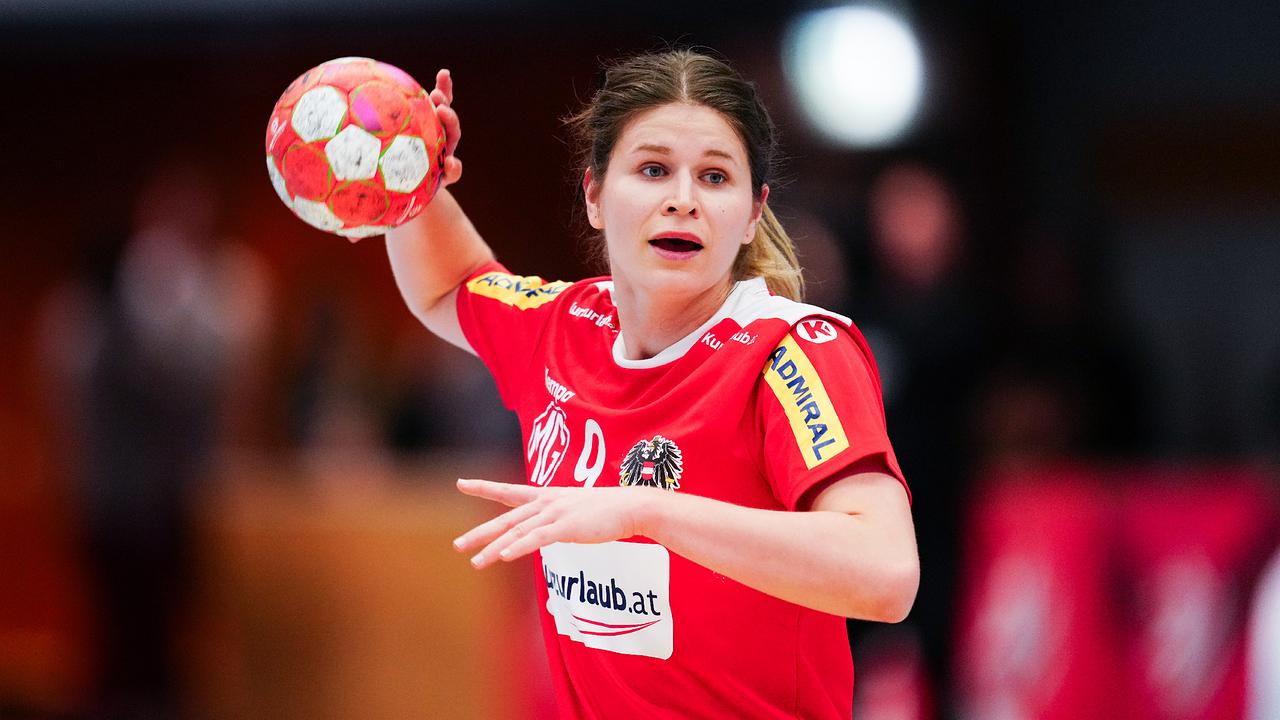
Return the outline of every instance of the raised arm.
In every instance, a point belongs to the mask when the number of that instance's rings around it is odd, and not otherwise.
[[[469,352],[473,352],[463,335],[456,312],[456,292],[464,279],[482,265],[495,257],[446,186],[458,181],[462,172],[462,162],[453,154],[461,135],[459,116],[451,106],[453,98],[452,80],[448,70],[439,70],[431,97],[446,134],[446,157],[441,189],[417,218],[389,232],[386,238],[387,250],[396,283],[411,312],[430,330],[443,339]]]

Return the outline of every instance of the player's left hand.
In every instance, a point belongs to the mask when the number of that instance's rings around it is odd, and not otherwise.
[[[449,69],[440,69],[436,76],[436,83],[429,96],[445,131],[445,156],[441,188],[458,182],[462,173],[462,164],[460,159],[456,157],[455,152],[461,137],[461,128],[458,113],[452,106],[454,98],[452,77]]]
[[[598,488],[542,487],[469,479],[458,479],[457,488],[465,494],[506,504],[512,509],[474,528],[456,539],[453,544],[460,553],[484,546],[470,561],[474,567],[483,568],[499,560],[512,561],[554,542],[599,543],[635,536],[639,530],[637,519],[643,500],[663,491],[645,487],[612,487]]]

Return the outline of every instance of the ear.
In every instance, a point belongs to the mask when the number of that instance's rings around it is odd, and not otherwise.
[[[753,202],[752,213],[752,217],[747,227],[746,235],[742,243],[744,245],[750,244],[755,236],[757,226],[761,219],[766,203],[769,192],[769,188],[767,184],[762,184],[760,198]]]
[[[587,168],[584,173],[582,184],[588,219],[592,227],[597,230],[603,230],[603,223],[599,201],[600,189],[591,168]]]

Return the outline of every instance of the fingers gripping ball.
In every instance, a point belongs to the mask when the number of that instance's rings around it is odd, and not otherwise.
[[[350,57],[328,61],[304,73],[285,90],[272,111],[265,138],[267,172],[279,197],[298,217],[320,230],[354,238],[382,234],[418,215],[439,188],[444,166],[445,134],[428,94],[411,76],[394,66],[367,58]]]

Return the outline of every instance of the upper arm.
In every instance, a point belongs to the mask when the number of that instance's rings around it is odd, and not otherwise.
[[[476,351],[467,340],[461,326],[458,313],[457,301],[460,286],[455,288],[437,301],[434,305],[423,310],[419,316],[419,320],[433,333],[451,344],[474,355]]]
[[[465,349],[471,349],[462,334],[455,301],[458,287],[483,267],[494,262],[494,255],[448,190],[440,190],[417,218],[387,231],[385,246],[398,289],[413,314],[430,330],[447,341]]]
[[[844,475],[822,488],[813,499],[811,510],[838,513],[849,516],[850,524],[857,523],[865,531],[850,536],[849,542],[841,543],[859,567],[874,566],[878,570],[866,576],[878,599],[875,612],[867,618],[897,623],[907,616],[918,592],[920,580],[920,564],[910,506],[905,486],[898,478],[883,472],[873,471]]]
[[[873,525],[877,533],[884,541],[883,548],[896,551],[891,555],[905,566],[918,565],[915,533],[908,495],[901,480],[883,472],[872,471],[845,475],[825,485],[814,495],[810,510],[836,512],[860,517]]]

